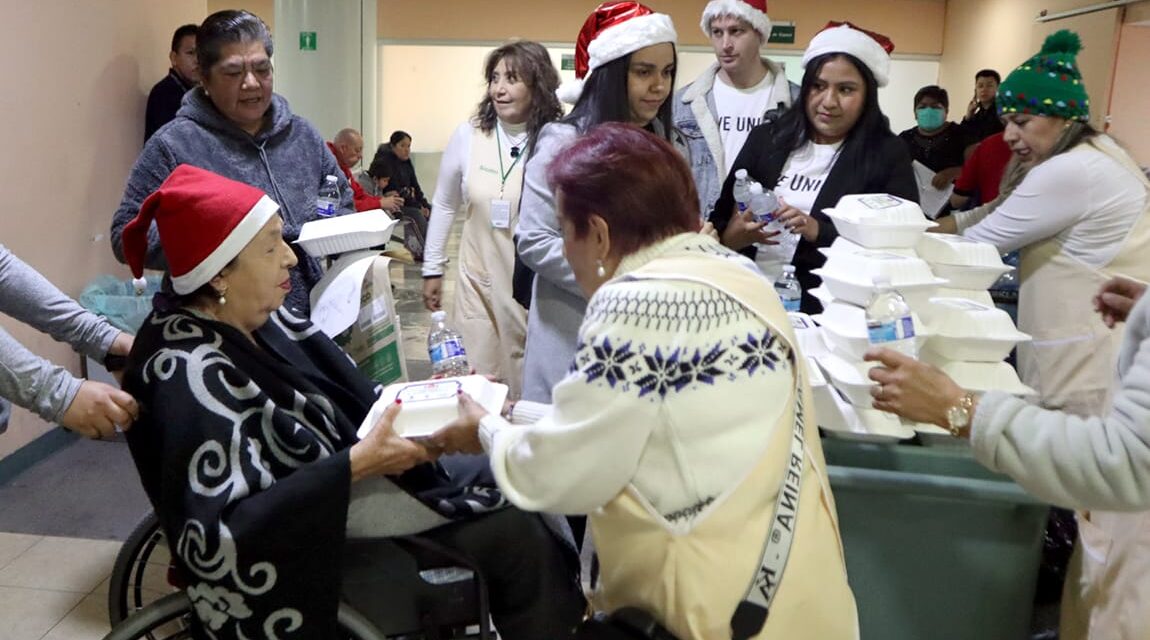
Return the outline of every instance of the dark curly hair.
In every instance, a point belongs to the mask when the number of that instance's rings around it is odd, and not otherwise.
[[[527,124],[528,140],[528,153],[534,150],[537,137],[544,125],[561,117],[562,109],[556,94],[559,83],[559,76],[546,49],[536,41],[515,41],[492,50],[487,56],[484,67],[484,77],[489,86],[496,67],[500,61],[505,61],[508,71],[518,77],[530,89],[531,107]],[[491,133],[495,128],[497,117],[492,98],[487,92],[479,103],[473,121],[485,133]]]

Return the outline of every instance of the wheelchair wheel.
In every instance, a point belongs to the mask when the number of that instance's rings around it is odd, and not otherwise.
[[[166,539],[154,513],[149,512],[138,524],[119,550],[111,573],[108,596],[108,611],[110,623],[113,627],[150,603],[179,589],[170,582],[169,575],[170,556]]]
[[[193,617],[191,602],[183,592],[176,592],[160,598],[136,612],[129,618],[113,628],[102,640],[191,640],[196,638],[189,620]],[[369,622],[355,610],[345,604],[341,603],[338,613],[338,640],[385,640],[384,636]]]

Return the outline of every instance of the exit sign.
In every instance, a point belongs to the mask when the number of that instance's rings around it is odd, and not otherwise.
[[[299,47],[301,51],[316,51],[317,39],[316,32],[312,31],[301,31],[299,35]]]
[[[773,44],[794,44],[795,40],[795,27],[793,23],[777,23],[772,25],[771,32],[768,38],[768,43]]]
[[[575,58],[573,54],[561,54],[561,70],[565,71],[570,70],[572,71],[575,70]]]

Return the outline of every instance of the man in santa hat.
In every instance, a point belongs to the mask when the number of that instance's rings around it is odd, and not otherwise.
[[[775,117],[798,99],[799,86],[787,81],[782,66],[760,55],[759,51],[767,42],[771,28],[765,0],[710,0],[703,13],[700,25],[711,41],[717,60],[692,83],[679,90],[673,99],[673,123],[688,138],[691,166],[699,196],[701,215],[708,218],[730,168],[753,127]]]

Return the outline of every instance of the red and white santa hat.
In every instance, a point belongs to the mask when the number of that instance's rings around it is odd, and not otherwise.
[[[648,46],[668,42],[674,44],[678,39],[670,16],[656,12],[637,2],[624,1],[603,3],[587,18],[577,38],[575,56],[576,80],[565,82],[557,89],[557,96],[564,102],[572,104],[577,103],[587,77],[598,67]]]
[[[828,53],[846,53],[852,55],[868,67],[875,78],[879,87],[886,86],[889,80],[891,58],[890,54],[894,49],[894,43],[886,36],[860,28],[848,22],[836,22],[832,21],[812,39],[802,58],[802,64],[804,68],[815,58]]]
[[[761,37],[764,44],[769,37],[772,25],[767,12],[767,5],[766,0],[711,0],[705,7],[700,24],[705,36],[710,37],[711,20],[721,16],[729,16],[745,20]]]
[[[142,275],[148,248],[149,230],[155,222],[175,292],[182,295],[191,293],[210,281],[247,246],[265,224],[279,211],[280,207],[261,190],[190,165],[180,164],[168,177],[158,189],[144,200],[136,217],[125,226],[122,238],[124,255],[133,273],[137,278]]]

